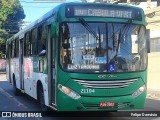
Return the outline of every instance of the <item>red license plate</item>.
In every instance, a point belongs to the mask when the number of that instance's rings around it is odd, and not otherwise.
[[[115,102],[100,102],[100,107],[114,107],[115,106]]]

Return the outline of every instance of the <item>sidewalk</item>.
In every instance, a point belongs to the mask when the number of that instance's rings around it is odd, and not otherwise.
[[[0,71],[0,82],[2,79],[2,81],[6,80],[6,74],[5,73],[1,73]]]
[[[157,52],[153,53],[149,53],[148,56],[149,60],[148,58],[148,81],[147,85],[148,89],[148,97],[156,97],[160,98],[160,52]]]

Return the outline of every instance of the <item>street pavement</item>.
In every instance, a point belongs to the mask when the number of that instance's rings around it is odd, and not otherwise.
[[[27,107],[26,107],[21,103],[14,97],[6,92],[4,89],[0,88],[0,102],[1,100],[0,105],[1,106],[0,111],[4,110],[2,111],[9,111],[7,110],[11,109],[15,111],[19,110],[17,111],[23,111],[27,110]],[[8,104],[5,104],[6,103]]]
[[[4,110],[3,111],[13,110],[18,111],[16,110],[20,111],[24,111],[27,110],[27,107],[26,107],[20,102],[12,95],[8,93],[7,88],[5,89],[1,87],[0,88],[0,102],[1,100],[0,104],[1,108],[0,106],[0,111]],[[0,82],[1,86],[5,86],[6,81],[7,83],[6,79],[6,75],[4,74],[0,74]],[[5,104],[6,103],[8,104]]]

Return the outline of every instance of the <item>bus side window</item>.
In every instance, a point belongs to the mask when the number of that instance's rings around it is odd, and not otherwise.
[[[37,47],[36,43],[37,39],[37,28],[34,28],[31,32],[31,47],[32,45],[31,50],[32,55],[36,55],[37,53]]]
[[[17,38],[15,42],[16,43],[15,52],[15,57],[18,57],[19,55],[19,39]]]
[[[12,50],[11,54],[11,58],[14,58],[14,52],[15,44],[13,40],[11,44],[12,44],[12,49],[10,50]]]
[[[16,38],[14,41],[14,57],[15,59],[17,54],[16,53],[16,45],[17,47],[16,42]]]
[[[46,50],[46,26],[44,25],[42,25],[38,27],[38,53],[42,52],[42,50]]]
[[[30,44],[29,45],[30,51],[30,55],[32,55],[32,42],[31,35],[31,31],[29,34],[29,38]]]
[[[24,56],[27,56],[27,58],[30,54],[30,33],[28,31],[25,36],[24,49]]]
[[[46,44],[47,34],[46,30],[46,26],[45,24],[42,28],[42,50],[46,50]]]
[[[38,29],[38,39],[37,43],[38,49],[38,55],[42,50],[42,42],[41,44],[42,40],[42,26],[39,26]]]
[[[26,42],[26,36],[25,34],[24,45],[24,56],[27,56],[27,52],[25,51],[27,51]]]
[[[13,57],[16,58],[16,40],[14,40],[14,53]]]
[[[9,55],[11,59],[12,57],[12,41],[10,44]]]

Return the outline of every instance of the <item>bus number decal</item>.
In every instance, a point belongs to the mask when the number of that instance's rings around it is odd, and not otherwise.
[[[96,91],[93,89],[81,89],[81,93],[94,93]]]

